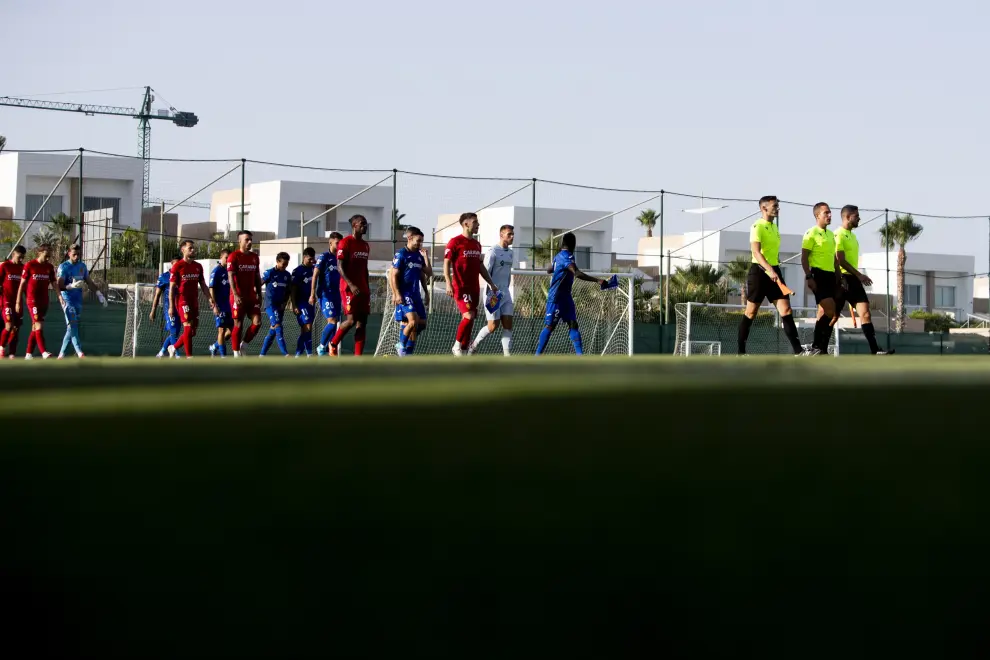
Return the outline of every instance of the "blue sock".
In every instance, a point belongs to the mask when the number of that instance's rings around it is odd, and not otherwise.
[[[71,330],[74,327],[73,324],[67,324],[66,331],[63,340],[60,355],[64,355],[69,345],[72,338]]]
[[[574,346],[575,350],[578,355],[583,355],[582,337],[579,330],[575,329],[571,329],[569,332],[569,336],[571,341]]]
[[[225,342],[223,343],[218,342],[217,345],[217,352],[222,356],[226,356]]]
[[[172,332],[171,337],[169,341],[169,345],[175,345],[179,340],[182,333],[182,326],[180,325],[177,329]],[[166,351],[167,354],[167,348]]]
[[[281,325],[276,328],[276,337],[279,348],[283,355],[288,355],[287,347],[284,336],[283,328]]]
[[[303,346],[305,351],[307,355],[311,355],[313,350],[312,338],[313,334],[311,329],[304,333],[304,339]]]
[[[541,332],[538,342],[536,350],[536,355],[539,355],[543,353],[551,335],[552,331],[551,327],[545,326]]]
[[[323,332],[321,339],[320,345],[327,346],[334,336],[336,332],[337,328],[336,323],[328,323]]]
[[[295,352],[295,355],[301,355],[304,349],[305,337],[305,333],[301,332],[297,340]]]
[[[271,328],[263,341],[262,346],[260,350],[260,355],[266,355],[272,344],[275,338],[275,330]]]
[[[406,343],[405,348],[406,354],[411,355],[414,353],[416,341],[410,338]]]
[[[399,343],[403,348],[407,347],[409,341],[409,337],[404,332],[400,330]]]
[[[174,344],[174,338],[169,333],[163,342],[160,353],[167,354],[168,347]]]

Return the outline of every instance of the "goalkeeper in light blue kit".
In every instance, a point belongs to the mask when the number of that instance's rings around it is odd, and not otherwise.
[[[599,280],[585,274],[577,268],[574,257],[577,237],[569,231],[562,236],[562,250],[554,258],[553,263],[546,271],[552,275],[546,303],[544,327],[539,338],[536,351],[537,356],[543,354],[552,333],[560,321],[567,322],[569,329],[569,336],[577,355],[583,354],[582,340],[577,320],[576,309],[571,292],[574,278],[590,282],[596,282],[601,284],[602,289],[609,288],[613,285],[607,280]]]
[[[276,255],[276,266],[265,271],[262,277],[262,282],[265,286],[266,312],[269,319],[270,329],[263,342],[260,352],[260,356],[265,356],[270,348],[273,341],[277,340],[278,346],[284,356],[289,356],[283,332],[283,317],[286,304],[292,309],[292,304],[289,294],[293,275],[287,270],[289,259],[288,253],[281,252]]]
[[[90,277],[86,265],[80,260],[81,252],[80,247],[74,245],[69,249],[68,260],[64,262],[58,267],[56,275],[67,327],[58,359],[63,359],[70,343],[70,341],[80,359],[84,357],[79,336],[78,326],[82,311],[83,297],[82,287],[87,284],[91,290],[96,293],[98,299],[103,306],[107,307],[107,302],[104,296]]]

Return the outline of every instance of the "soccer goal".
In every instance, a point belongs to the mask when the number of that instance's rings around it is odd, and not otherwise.
[[[627,273],[618,273],[619,287],[603,291],[598,284],[575,280],[572,289],[585,354],[610,355],[633,355],[633,276]],[[513,269],[512,289],[514,302],[512,353],[534,354],[543,323],[550,277],[545,271],[519,270]],[[415,354],[450,354],[461,317],[454,300],[448,295],[442,276],[435,275],[432,281],[426,330],[418,336]],[[389,295],[383,308],[384,316],[375,355],[395,355],[400,328],[394,317],[394,305]],[[549,354],[573,354],[573,349],[564,323],[553,334],[545,352]],[[481,343],[478,354],[501,355],[500,332],[496,331]],[[472,340],[486,321],[483,306],[480,306],[474,326]],[[613,273],[587,273],[602,280],[611,277]]]
[[[690,302],[675,304],[676,329],[674,355],[737,355],[738,328],[744,310],[740,305],[710,304]],[[751,328],[746,347],[748,354],[777,354],[788,355],[792,353],[790,344],[783,330],[779,314],[775,307],[762,306]],[[801,344],[808,344],[812,342],[817,313],[815,308],[793,308],[793,314]],[[840,352],[840,328],[834,328],[827,353],[838,356]]]

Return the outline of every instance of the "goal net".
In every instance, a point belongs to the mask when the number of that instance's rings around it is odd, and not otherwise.
[[[153,357],[159,352],[167,334],[164,328],[163,315],[163,301],[159,301],[154,320],[150,318],[156,288],[154,284],[139,283],[131,285],[111,285],[112,297],[126,299],[127,314],[122,351],[122,357]],[[208,300],[200,291],[200,323],[194,342],[194,355],[209,356],[208,346],[217,340],[217,332]],[[388,294],[386,281],[382,273],[372,273],[369,279],[372,309],[379,309],[392,297]],[[283,318],[283,332],[289,354],[294,356],[300,331],[295,315],[288,311]],[[244,355],[258,355],[263,340],[270,328],[268,318],[262,308],[262,324],[256,338],[244,346]],[[327,323],[317,308],[313,328],[314,347],[319,340]],[[351,352],[353,345],[353,330],[341,344],[343,352]],[[267,355],[277,357],[282,355],[277,344],[273,344]],[[230,344],[228,339],[227,349],[230,356]]]
[[[619,288],[602,291],[599,284],[575,280],[572,289],[585,354],[610,355],[632,355],[633,297],[633,277],[627,273],[618,273]],[[512,339],[512,353],[534,355],[539,336],[544,326],[544,316],[550,277],[545,271],[513,270],[512,285],[514,305]],[[442,276],[435,275],[432,279],[426,329],[417,338],[415,354],[450,354],[461,315],[454,300],[447,293]],[[395,307],[389,294],[382,309],[383,319],[375,355],[395,355],[401,326],[394,318]],[[560,324],[551,337],[545,352],[549,354],[573,354],[574,350],[568,335],[566,324]],[[500,329],[486,338],[479,347],[478,354],[501,355]],[[483,304],[473,325],[472,342],[486,321]],[[612,273],[587,273],[601,279],[611,277]]]
[[[710,304],[689,302],[675,304],[676,329],[674,354],[686,356],[693,355],[734,355],[738,353],[738,328],[744,310],[740,305]],[[763,306],[759,311],[751,328],[746,347],[747,354],[792,354],[791,346],[785,334],[776,308]],[[817,313],[815,308],[793,308],[793,314],[801,344],[808,344],[812,342]],[[834,355],[839,355],[839,328],[834,328],[827,353]]]

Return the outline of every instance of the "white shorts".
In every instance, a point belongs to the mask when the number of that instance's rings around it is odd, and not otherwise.
[[[511,293],[507,293],[504,297],[498,309],[493,312],[489,312],[487,308],[484,308],[487,322],[488,321],[500,320],[502,316],[513,316],[514,308],[514,304],[512,298]]]

